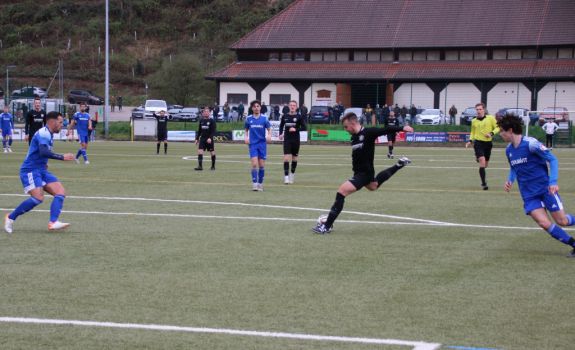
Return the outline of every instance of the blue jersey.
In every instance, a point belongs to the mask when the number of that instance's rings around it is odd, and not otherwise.
[[[261,143],[266,143],[266,129],[269,129],[271,127],[269,121],[265,115],[260,115],[257,119],[251,115],[246,118],[245,124],[245,129],[249,131],[249,139],[250,145]]]
[[[43,169],[47,168],[48,159],[49,159],[46,155],[42,155],[41,150],[41,145],[47,146],[49,150],[52,150],[53,144],[53,135],[47,127],[43,127],[35,133],[31,141],[29,149],[26,157],[21,167],[21,171],[31,170],[36,169]]]
[[[73,119],[74,119],[76,123],[76,127],[78,134],[82,136],[86,136],[90,133],[89,132],[88,126],[89,128],[90,115],[87,113],[77,112],[73,115]]]
[[[1,128],[3,132],[6,132],[13,129],[13,116],[9,113],[4,113],[0,114],[0,130]]]
[[[511,166],[508,181],[512,182],[517,179],[521,195],[524,200],[541,195],[548,192],[549,185],[556,185],[558,180],[558,162],[555,156],[542,144],[537,140],[531,137],[523,137],[517,148],[510,144],[506,147],[506,155]]]

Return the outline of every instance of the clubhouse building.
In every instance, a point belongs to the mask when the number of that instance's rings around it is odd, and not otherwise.
[[[216,81],[219,102],[239,103],[259,99],[269,105],[283,104],[293,99],[306,106],[342,103],[346,107],[363,107],[367,104],[414,105],[421,108],[440,108],[445,112],[454,104],[460,112],[480,101],[486,102],[490,114],[506,106],[540,111],[546,107],[561,106],[575,112],[575,4],[567,0],[530,1],[518,0],[453,0],[431,1],[397,0],[296,0],[284,10],[246,35],[230,47],[236,54],[236,61],[206,77]]]

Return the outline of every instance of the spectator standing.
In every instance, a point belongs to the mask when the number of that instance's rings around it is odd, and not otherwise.
[[[304,119],[307,123],[308,112],[308,108],[304,105],[306,104],[302,104],[300,108],[300,114]]]
[[[243,102],[240,102],[240,103],[237,108],[238,114],[238,121],[242,121],[244,116],[245,106],[244,108]]]
[[[97,130],[96,129],[98,122],[98,117],[99,119],[98,112],[97,110],[92,118],[92,130],[89,131],[90,140],[93,141],[97,140],[96,139]]]
[[[458,111],[456,107],[453,105],[452,105],[448,112],[448,113],[450,117],[450,124],[455,125],[456,117]]]
[[[372,120],[373,112],[373,110],[369,103],[368,105],[367,103],[365,110],[364,108],[365,121],[367,125],[370,125]]]
[[[265,116],[267,117],[268,109],[268,108],[265,103],[266,102],[262,102],[261,107],[260,113]],[[253,114],[253,111],[252,112]]]
[[[412,104],[409,111],[410,117],[410,124],[415,126],[416,122],[417,109],[414,104]]]
[[[379,124],[381,119],[382,111],[382,109],[379,104],[376,104],[376,108],[374,110],[375,117],[374,126],[377,122]]]
[[[289,108],[287,104],[284,104],[282,108],[282,115],[290,113],[290,106]]]
[[[224,104],[223,108],[224,120],[226,123],[229,122],[230,109],[228,101],[227,100]]]
[[[219,113],[220,108],[219,107],[217,102],[214,102],[214,104],[212,108],[212,114],[213,120],[217,122],[217,117]]]
[[[404,105],[403,105],[400,112],[400,124],[403,125],[406,123],[406,122],[408,111],[407,107]]]
[[[273,115],[268,119],[273,120],[279,120],[280,116],[280,107],[279,105],[275,105],[273,109]]]
[[[122,111],[123,102],[123,98],[122,96],[118,96],[117,99],[118,111]]]
[[[380,124],[381,124],[385,125],[388,118],[389,118],[390,112],[390,106],[389,106],[386,104],[385,103],[382,111],[382,115],[381,117]]]
[[[544,123],[542,127],[546,134],[546,147],[553,149],[554,141],[553,143],[554,136],[556,132],[559,127],[553,120],[550,120]]]
[[[110,102],[111,112],[114,112],[115,110],[116,103],[116,99],[115,95],[112,95],[110,99]]]

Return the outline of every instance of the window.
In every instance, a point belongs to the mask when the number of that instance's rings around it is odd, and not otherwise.
[[[339,61],[349,61],[349,52],[347,51],[338,51],[337,54],[336,60]]]
[[[471,50],[461,50],[459,53],[459,60],[472,60],[473,58],[473,51]]]
[[[509,49],[507,52],[507,59],[519,59],[523,58],[521,56],[522,51],[518,49]]]
[[[544,50],[543,48],[543,53],[542,58],[545,59],[555,59],[558,57],[557,48],[545,48]]]
[[[291,61],[292,59],[292,53],[290,52],[282,52],[281,55],[281,60],[284,61]]]
[[[382,51],[381,54],[381,61],[386,61],[390,62],[393,61],[393,52],[391,51]]]
[[[378,51],[369,51],[367,55],[367,60],[370,61],[380,61],[380,52]]]
[[[573,49],[571,48],[560,48],[558,54],[558,58],[562,59],[567,58],[573,58]]]
[[[311,52],[310,57],[310,61],[322,61],[323,59],[323,53],[321,52]]]
[[[493,51],[493,59],[496,60],[503,60],[507,58],[507,50],[499,49]]]
[[[426,51],[414,51],[413,54],[413,60],[416,61],[425,61],[426,59]]]
[[[429,61],[433,61],[440,60],[441,56],[441,54],[439,50],[429,50],[431,51],[427,51],[427,60]]]
[[[354,51],[354,61],[366,61],[367,59],[367,52],[365,51]]]
[[[239,103],[247,104],[248,102],[248,94],[240,94],[231,93],[227,94],[227,100],[229,104],[241,104]]]
[[[474,60],[487,60],[487,50],[474,50]]]
[[[278,61],[280,56],[279,53],[280,52],[270,52],[269,55],[269,60],[272,61]]]
[[[323,57],[323,61],[336,61],[336,53],[334,52],[324,52]]]
[[[459,52],[456,50],[447,50],[445,54],[445,60],[451,61],[460,59],[459,58]]]
[[[523,58],[526,59],[533,59],[537,58],[537,50],[535,49],[524,49],[523,52]]]
[[[270,94],[270,105],[279,105],[288,104],[291,99],[291,95],[289,94]]]
[[[294,60],[297,61],[305,61],[305,52],[295,52],[294,56]]]
[[[399,54],[399,61],[411,61],[412,59],[412,51],[400,51]]]

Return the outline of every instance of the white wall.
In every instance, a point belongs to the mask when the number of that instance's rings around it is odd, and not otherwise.
[[[477,103],[481,101],[481,92],[471,83],[450,83],[447,87],[440,92],[440,109],[444,110],[445,115],[454,104],[458,111],[458,115],[456,119],[456,123],[459,124],[459,117],[464,110],[469,107],[474,107]]]
[[[570,111],[575,111],[575,82],[549,82],[538,92],[538,104],[537,109],[542,110],[546,107],[551,107],[555,106],[560,107],[565,107]],[[575,121],[575,114],[570,112],[570,119]]]
[[[433,92],[426,84],[422,83],[403,83],[394,93],[394,104],[398,104],[401,108],[404,105],[409,108],[412,104],[419,108],[433,108],[433,104],[434,96]]]
[[[255,90],[251,88],[251,87],[248,83],[234,82],[220,82],[220,93],[219,100],[222,105],[227,101],[227,95],[231,93],[232,94],[248,94],[248,105],[252,101],[256,99],[256,94]]]
[[[261,96],[262,102],[265,102],[268,106],[270,103],[270,94],[288,94],[291,96],[290,99],[291,100],[299,101],[299,94],[297,90],[289,83],[270,83],[262,92]]]
[[[333,106],[336,102],[337,93],[336,88],[336,84],[332,83],[313,83],[310,88],[306,90],[304,98],[305,104],[309,109],[311,106],[319,104],[322,105],[328,105]],[[331,91],[330,100],[323,100],[317,101],[317,90],[327,90]]]
[[[493,116],[499,109],[507,107],[531,109],[531,93],[523,83],[511,82],[505,82],[503,83],[499,83],[488,92],[487,99],[487,109]]]

